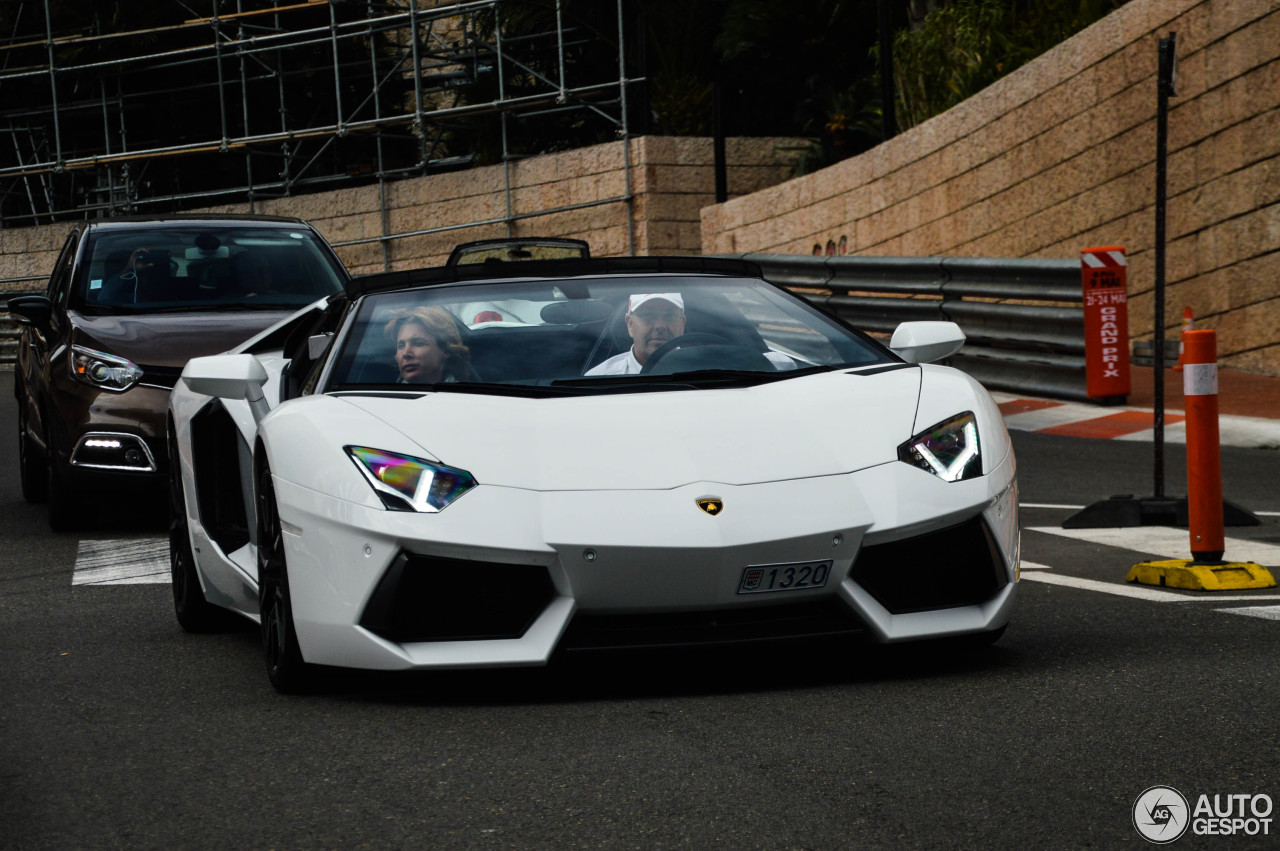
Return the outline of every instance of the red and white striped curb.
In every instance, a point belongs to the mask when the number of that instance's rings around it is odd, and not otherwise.
[[[1108,407],[1019,396],[1015,394],[994,392],[993,396],[1005,418],[1006,427],[1012,431],[1025,431],[1079,437],[1147,442],[1154,441],[1154,412],[1148,408]],[[1280,449],[1280,421],[1270,419],[1222,415],[1219,419],[1220,445],[1238,447]],[[1164,434],[1166,443],[1185,444],[1186,436],[1183,413],[1179,411],[1165,411]]]

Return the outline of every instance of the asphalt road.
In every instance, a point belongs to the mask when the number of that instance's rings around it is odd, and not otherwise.
[[[0,508],[0,848],[809,848],[1142,847],[1132,821],[1133,802],[1149,786],[1167,784],[1187,795],[1265,794],[1280,800],[1280,765],[1274,702],[1280,694],[1280,620],[1228,611],[1249,606],[1280,613],[1280,591],[1157,601],[1117,595],[1130,564],[1163,554],[1046,533],[1071,512],[1070,508],[1024,507],[1024,561],[1049,568],[1026,570],[1015,620],[999,645],[971,657],[840,643],[714,653],[616,654],[534,670],[404,677],[341,677],[324,694],[284,699],[268,686],[254,629],[194,637],[178,629],[165,584],[73,585],[82,540],[156,539],[163,529],[118,505],[86,534],[50,534],[41,507],[23,503],[17,486],[11,376],[0,379]],[[1150,446],[1015,433],[1024,505],[1080,505],[1118,493],[1150,494]],[[1280,453],[1237,449],[1223,454],[1227,497],[1255,511],[1280,513]],[[1264,515],[1262,527],[1227,531],[1233,539],[1280,546],[1280,516]],[[1189,832],[1178,847],[1258,847],[1271,838],[1196,836]],[[1169,491],[1180,492],[1180,447],[1169,450]],[[1112,591],[1030,579],[1032,573],[1094,582]]]

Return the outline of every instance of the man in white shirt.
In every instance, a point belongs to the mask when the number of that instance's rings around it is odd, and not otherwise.
[[[679,293],[645,293],[631,295],[625,320],[628,332],[634,344],[626,351],[607,359],[586,372],[585,376],[620,375],[638,374],[651,353],[668,341],[684,334],[686,321],[683,298]]]

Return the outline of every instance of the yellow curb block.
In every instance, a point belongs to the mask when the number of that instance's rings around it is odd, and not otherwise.
[[[1220,565],[1198,565],[1189,560],[1169,560],[1141,563],[1132,567],[1126,581],[1148,585],[1208,591],[1254,589],[1275,587],[1276,582],[1270,571],[1255,563],[1226,562]]]

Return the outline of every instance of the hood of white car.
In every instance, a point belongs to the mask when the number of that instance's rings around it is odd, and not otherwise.
[[[440,462],[468,470],[480,483],[538,490],[667,489],[701,481],[737,485],[846,473],[895,460],[898,446],[911,436],[920,389],[920,369],[904,368],[871,375],[837,372],[787,379],[750,388],[611,394],[580,397],[530,398],[439,392],[415,398],[344,394],[341,398],[395,428]],[[408,452],[407,446],[379,446],[384,450]]]

